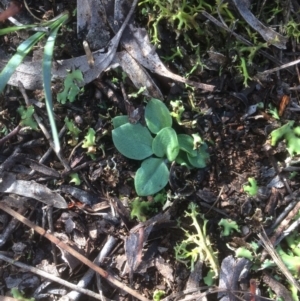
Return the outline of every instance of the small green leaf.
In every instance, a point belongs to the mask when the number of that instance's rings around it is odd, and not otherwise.
[[[81,130],[75,125],[73,120],[69,120],[67,116],[64,121],[68,130],[68,134],[72,137],[70,138],[72,139],[68,140],[68,144],[72,145],[70,146],[75,146],[78,142],[78,137],[81,131]]]
[[[80,185],[81,183],[81,181],[79,177],[78,173],[72,173],[69,175],[71,179],[70,182],[70,183],[74,183],[76,185]]]
[[[185,134],[179,134],[178,136],[178,140],[180,149],[184,151],[190,155],[190,156],[195,157],[197,156],[197,151],[198,150],[194,149],[194,141],[193,137]]]
[[[155,290],[153,294],[153,301],[159,301],[165,296],[165,292],[162,290]]]
[[[188,159],[190,163],[193,167],[199,168],[203,168],[206,167],[208,159],[209,159],[209,155],[207,151],[207,146],[204,142],[198,149],[197,152],[197,156],[191,156],[188,152],[187,155]]]
[[[255,179],[250,177],[249,179],[248,177],[248,183],[249,181],[250,185],[243,185],[243,187],[244,191],[248,193],[251,196],[256,196],[258,191],[257,183]]]
[[[236,257],[242,258],[246,258],[250,260],[251,261],[253,260],[253,256],[251,252],[252,251],[250,251],[244,247],[239,247],[241,248],[236,249],[235,253]]]
[[[179,146],[178,142],[177,135],[174,129],[169,127],[167,127],[160,130],[157,134],[157,136],[153,139],[152,148],[154,154],[159,157],[163,157],[166,155],[168,160],[171,162],[175,160],[179,152]]]
[[[294,128],[293,129],[294,121],[289,121],[288,123],[281,127],[271,132],[271,145],[274,146],[279,140],[284,139],[286,140],[287,149],[289,153],[291,156],[295,154],[298,155],[300,154],[300,140],[299,136],[300,132],[300,127],[298,126]]]
[[[164,103],[158,99],[152,98],[148,103],[146,106],[145,111],[145,118],[147,125],[149,129],[152,133],[156,134],[162,129],[166,127],[171,127],[172,125],[172,120],[171,115],[168,109]]]
[[[208,275],[203,278],[204,283],[208,286],[212,286],[215,282],[215,274],[213,270],[211,269],[210,269],[207,274]]]
[[[82,143],[82,148],[89,148],[94,146],[95,144],[95,130],[93,128],[89,128],[87,135],[83,138],[85,138],[83,144]]]
[[[190,163],[187,156],[187,153],[181,150],[180,151],[178,155],[175,160],[176,163],[182,166],[186,166],[188,169],[192,169],[193,167]]]
[[[169,171],[163,159],[155,158],[148,158],[142,162],[141,167],[137,171],[134,179],[135,187],[136,191],[139,196],[147,196],[152,195],[164,188],[167,185],[169,177]]]
[[[221,232],[221,236],[229,236],[231,234],[232,230],[237,230],[235,231],[240,232],[239,228],[236,222],[229,219],[226,219],[222,218],[218,224],[218,225],[223,227],[224,230]]]
[[[80,92],[80,88],[78,87],[78,83],[83,82],[83,75],[80,69],[76,69],[69,73],[66,77],[64,81],[64,90],[61,92],[57,94],[57,99],[60,103],[65,104],[68,99],[70,102],[74,102],[76,97],[79,93]]]
[[[17,110],[17,111],[21,116],[21,118],[20,125],[24,126],[28,126],[34,130],[36,130],[38,129],[37,124],[33,118],[34,110],[33,106],[31,105],[32,106],[28,106],[26,110],[24,107],[25,106],[20,106]]]
[[[112,119],[112,123],[114,128],[115,129],[120,126],[124,124],[129,123],[128,117],[127,115],[123,115],[121,116],[117,116]]]
[[[139,197],[138,197],[134,199],[130,205],[131,209],[130,217],[133,219],[136,217],[140,222],[145,222],[147,218],[146,215],[149,210],[150,205],[151,207],[151,202],[142,201]]]
[[[131,124],[127,123],[118,127],[112,131],[112,138],[115,146],[119,152],[130,159],[141,160],[145,159],[153,154],[152,148],[152,144],[153,138],[150,133],[148,129],[140,124]]]

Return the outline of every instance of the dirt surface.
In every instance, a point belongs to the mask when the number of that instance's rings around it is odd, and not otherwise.
[[[139,112],[139,122],[145,125],[144,110],[147,98],[140,94],[136,97],[127,96],[138,91],[131,79],[118,68],[103,72],[99,78],[84,86],[74,102],[63,104],[54,101],[55,120],[59,130],[63,128],[66,118],[73,121],[80,131],[76,138],[65,129],[60,138],[61,148],[60,159],[52,150],[42,131],[19,125],[21,116],[16,113],[20,106],[25,105],[24,96],[17,87],[8,86],[0,96],[0,197],[2,210],[8,206],[92,261],[100,254],[97,264],[110,275],[91,274],[91,280],[86,288],[104,296],[104,300],[131,300],[129,288],[137,292],[136,298],[152,300],[155,291],[163,291],[165,300],[214,300],[224,298],[228,300],[255,300],[256,287],[260,288],[262,296],[270,298],[283,297],[292,301],[288,282],[276,265],[263,270],[259,269],[267,255],[261,246],[254,253],[249,244],[258,241],[258,233],[267,233],[273,244],[282,232],[291,224],[297,212],[299,184],[297,149],[290,155],[287,144],[298,143],[298,132],[290,139],[272,145],[270,133],[291,121],[295,121],[290,131],[299,123],[298,65],[267,74],[267,78],[259,78],[259,73],[295,60],[298,54],[297,38],[290,37],[283,51],[271,45],[263,49],[282,63],[276,64],[261,54],[257,55],[248,70],[251,76],[246,85],[239,69],[232,59],[238,52],[234,36],[224,32],[199,14],[195,21],[206,23],[207,39],[201,56],[203,65],[198,65],[197,56],[190,45],[198,43],[199,33],[192,29],[178,32],[166,18],[158,25],[160,42],[154,49],[170,71],[183,77],[195,66],[189,80],[214,85],[214,92],[208,92],[154,73],[150,76],[163,96],[162,100],[172,112],[171,101],[181,100],[184,110],[180,124],[174,120],[175,132],[190,135],[198,133],[207,144],[210,158],[207,167],[200,169],[171,164],[169,184],[160,192],[163,202],[142,213],[143,221],[131,216],[133,202],[137,200],[133,178],[141,162],[124,157],[116,150],[111,137],[113,117]],[[76,285],[88,270],[86,265],[71,255],[55,240],[50,241],[7,213],[0,210],[0,255],[12,258],[11,263],[0,257],[0,294],[10,296],[15,287],[27,298],[33,297],[37,300],[95,300],[92,296],[68,294],[72,289],[12,263],[19,262],[31,267],[38,268]],[[207,252],[196,258],[192,272],[190,258],[178,261],[174,249],[186,238],[184,230],[195,234],[195,225],[185,211],[190,212],[190,203],[196,204],[199,214],[197,220],[205,236],[209,237],[208,245],[218,262],[218,275],[208,284],[205,277],[213,265]],[[81,41],[86,32],[77,37],[76,16],[60,30],[54,51],[55,60],[70,59],[84,54]],[[65,10],[74,11],[77,1],[43,1],[43,7],[32,1],[27,4],[38,18],[50,18]],[[22,41],[32,34],[28,30],[1,36],[1,50],[10,57]],[[136,26],[144,27],[153,38],[151,0],[148,5],[136,7],[134,18]],[[35,111],[50,132],[44,100],[44,90],[29,91],[25,93],[34,105]],[[229,219],[238,225],[238,231],[232,231],[229,236],[222,236],[221,219]],[[88,149],[82,147],[89,129],[95,130],[95,144]],[[253,196],[245,191],[244,186],[249,186],[248,178],[254,178],[258,186],[258,192]],[[237,259],[235,251],[243,246],[253,254],[246,259]],[[34,22],[24,6],[18,16],[22,22]],[[291,209],[296,210],[275,225],[277,218],[292,203]],[[53,100],[62,91],[63,83],[52,84]],[[42,40],[30,55],[37,56],[42,53]],[[155,202],[155,196],[139,197],[138,202]],[[180,48],[182,55],[170,59],[176,47]],[[108,26],[106,33],[115,36],[114,28]],[[11,26],[6,20],[0,28]],[[194,237],[190,250],[198,243]],[[246,271],[243,275],[239,268],[239,263]],[[119,284],[111,282],[110,277],[116,278]],[[21,187],[19,194],[13,185]],[[278,276],[278,282],[269,275]],[[292,275],[297,279],[299,270]],[[239,18],[238,11],[231,9]],[[77,175],[81,182],[76,185]],[[118,52],[124,48],[120,43]],[[220,284],[230,280],[231,284]]]

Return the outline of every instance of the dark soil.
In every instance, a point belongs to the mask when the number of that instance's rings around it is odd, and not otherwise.
[[[267,81],[254,80],[254,72],[248,87],[244,87],[238,71],[228,62],[220,71],[201,68],[193,73],[190,79],[216,85],[215,92],[201,91],[153,74],[153,78],[164,95],[166,105],[170,108],[170,101],[181,99],[184,105],[183,125],[174,125],[177,132],[189,134],[198,133],[209,145],[210,161],[206,168],[189,170],[176,164],[172,166],[169,183],[162,192],[169,205],[164,211],[161,205],[146,214],[146,222],[140,222],[130,217],[130,204],[136,197],[133,180],[135,172],[141,163],[125,158],[115,149],[111,137],[112,126],[111,118],[129,113],[123,97],[137,90],[129,79],[122,80],[121,70],[117,69],[105,72],[100,79],[86,86],[75,102],[64,105],[54,102],[54,110],[58,129],[62,129],[66,117],[75,121],[81,132],[76,143],[72,146],[68,143],[70,136],[65,133],[61,138],[62,154],[71,169],[67,171],[52,151],[42,164],[38,163],[50,146],[42,132],[24,128],[8,139],[4,138],[18,126],[21,117],[15,112],[25,102],[19,88],[8,86],[0,98],[0,178],[7,172],[14,173],[18,180],[33,181],[59,193],[68,203],[67,209],[49,208],[43,203],[27,197],[6,193],[0,193],[0,200],[33,222],[69,244],[92,261],[111,237],[115,239],[110,251],[101,259],[101,267],[125,285],[132,288],[148,299],[152,299],[155,290],[161,290],[173,300],[183,300],[187,296],[179,293],[190,287],[199,293],[201,288],[206,286],[203,280],[210,268],[205,259],[201,268],[198,263],[196,270],[201,276],[196,277],[196,285],[188,286],[192,272],[188,266],[176,260],[174,249],[185,237],[181,227],[193,233],[192,221],[183,214],[191,202],[197,203],[200,212],[208,221],[206,228],[220,264],[227,256],[235,254],[233,249],[245,246],[258,239],[257,234],[263,227],[270,237],[273,223],[291,201],[296,200],[299,188],[299,174],[291,178],[286,160],[289,156],[283,141],[271,148],[270,133],[290,120],[299,121],[298,108],[299,99],[297,91],[288,89],[299,85],[295,67],[271,74]],[[85,265],[51,244],[48,240],[14,219],[4,211],[0,211],[0,253],[30,266],[40,268],[76,284],[88,269]],[[10,264],[2,260],[0,268],[0,285],[2,295],[9,295],[12,287],[17,287],[27,298],[34,297],[43,300],[58,300],[69,292],[68,288]],[[185,75],[191,68],[191,49],[181,35],[177,38],[168,21],[164,20],[160,23],[161,47],[157,51],[160,57],[172,56],[172,47],[179,46],[186,50],[185,58],[178,57],[166,62],[166,66],[176,74]],[[56,44],[55,59],[64,59],[84,55],[81,43],[76,34],[76,16],[62,30]],[[95,292],[101,287],[103,296],[111,300],[128,300],[132,297],[102,278],[100,282],[95,276],[87,288]],[[256,279],[263,296],[268,297],[267,289],[263,281],[263,272],[252,269],[235,289],[251,292],[250,279]],[[14,33],[0,37],[1,49],[10,56],[29,33],[25,31],[19,35]],[[93,160],[79,144],[84,138],[89,127],[96,131],[96,147]],[[44,1],[43,8],[56,14],[66,9],[73,11],[76,7],[76,1],[58,2]],[[228,237],[221,237],[222,228],[218,224],[222,218],[229,218],[239,225],[240,232],[234,232]],[[279,109],[287,95],[290,100],[278,121],[268,112],[269,106]],[[257,181],[259,188],[257,196],[251,196],[244,191],[243,185],[247,185],[250,177]],[[286,49],[281,52],[283,62],[293,62],[291,44],[297,40],[290,38]],[[276,66],[261,55],[257,55],[255,64],[266,70]],[[144,108],[145,98],[141,95],[129,101],[133,108]],[[147,22],[139,7],[134,18],[139,25],[148,29]],[[40,101],[44,98],[43,91],[27,91],[29,99]],[[42,119],[49,131],[46,109],[35,106],[35,111]],[[32,0],[28,5],[37,16],[42,18],[45,12]],[[224,35],[219,38],[210,36],[210,40],[216,49],[225,43]],[[77,172],[81,182],[78,186],[71,182],[70,174]],[[33,22],[25,8],[20,19]],[[259,103],[263,105],[250,115],[249,108]],[[210,35],[217,34],[219,29],[211,25]],[[269,52],[279,56],[279,51],[271,46]],[[54,99],[61,88],[53,86]],[[276,267],[268,272],[282,276]],[[95,298],[82,295],[79,300],[91,300]],[[275,186],[269,182],[277,176],[279,180]],[[227,35],[229,48],[234,38]],[[206,296],[210,300],[216,300],[216,294]],[[220,285],[217,278],[211,289]],[[191,40],[196,43],[197,35],[191,35]],[[259,259],[255,258],[252,265],[259,265]],[[152,196],[140,200],[152,202]],[[288,288],[287,280],[283,277],[281,281]],[[1,27],[6,27],[11,25],[7,20]],[[226,57],[231,58],[230,49],[227,49]],[[258,255],[264,251],[260,247]],[[204,221],[199,217],[200,225]],[[232,300],[238,300],[230,294]],[[195,126],[188,126],[193,121]]]

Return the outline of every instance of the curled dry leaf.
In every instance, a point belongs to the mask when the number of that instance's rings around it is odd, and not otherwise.
[[[23,196],[31,198],[52,206],[56,208],[60,208],[62,209],[67,208],[67,204],[65,200],[62,196],[57,193],[52,191],[44,185],[39,184],[34,181],[30,181],[18,180],[16,179],[16,175],[12,173],[4,172],[0,178],[0,192],[5,193],[12,193]]]

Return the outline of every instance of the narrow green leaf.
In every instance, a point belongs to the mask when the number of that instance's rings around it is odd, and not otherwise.
[[[152,148],[152,144],[153,138],[150,133],[148,129],[140,124],[133,124],[127,123],[118,127],[112,131],[112,138],[115,146],[119,152],[130,159],[141,160],[145,159],[153,154]]]
[[[135,187],[136,191],[139,196],[147,196],[152,195],[156,193],[162,189],[167,185],[169,177],[169,171],[163,159],[155,158],[148,158],[142,162],[141,167],[137,171],[134,179]]]
[[[32,36],[25,41],[21,44],[18,46],[17,51],[9,61],[5,67],[3,69],[0,74],[0,93],[2,92],[10,78],[15,71],[15,70],[22,62],[25,57],[30,51],[37,42],[44,37],[45,33],[38,32]]]
[[[171,162],[175,160],[179,152],[179,146],[178,142],[177,135],[174,129],[170,127],[166,127],[159,131],[153,141],[152,145],[152,149],[155,155],[159,157],[161,157],[166,156],[169,161]]]
[[[59,20],[56,20],[53,24],[53,26],[56,26],[51,32],[49,36],[45,45],[44,52],[42,67],[43,78],[43,82],[45,94],[47,112],[52,132],[53,139],[56,152],[60,152],[60,146],[58,134],[56,125],[53,112],[52,92],[51,89],[51,77],[52,61],[53,53],[55,42],[59,28],[61,27],[68,18],[68,14],[64,14]]]
[[[172,125],[172,118],[168,109],[164,103],[158,99],[152,98],[148,103],[146,106],[145,111],[145,119],[148,127],[152,133],[156,134],[162,129],[166,127],[171,127]]]

